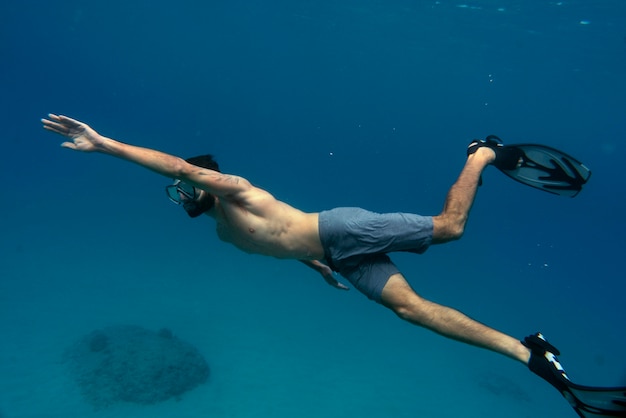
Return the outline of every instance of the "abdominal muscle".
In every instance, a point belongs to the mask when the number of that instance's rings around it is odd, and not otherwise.
[[[217,223],[216,229],[218,236],[222,241],[230,243],[245,252],[270,256],[287,259],[321,259],[325,255],[319,238],[317,213],[304,213],[282,202],[274,200],[262,205],[254,205],[255,213],[236,204],[221,201],[216,206],[215,216]]]

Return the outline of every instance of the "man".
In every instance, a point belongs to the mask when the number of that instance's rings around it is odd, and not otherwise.
[[[466,164],[449,192],[442,213],[434,217],[409,214],[378,214],[355,208],[339,208],[319,213],[305,213],[277,199],[268,192],[253,185],[242,177],[220,173],[217,163],[208,155],[186,160],[154,150],[130,145],[102,136],[86,124],[67,117],[50,114],[48,119],[42,119],[44,128],[68,138],[61,146],[78,151],[103,153],[135,163],[177,181],[166,189],[170,199],[183,207],[190,216],[208,215],[216,220],[216,231],[220,239],[244,251],[284,259],[297,259],[320,273],[326,282],[339,289],[348,289],[334,278],[333,270],[337,271],[365,295],[395,312],[400,318],[453,339],[497,352],[525,364],[564,393],[569,393],[566,377],[555,356],[559,352],[538,334],[526,338],[523,342],[480,323],[455,310],[424,299],[416,294],[386,254],[395,251],[422,253],[432,244],[440,244],[461,238],[484,169],[489,163],[501,167],[518,165],[519,155],[490,139],[470,143]]]

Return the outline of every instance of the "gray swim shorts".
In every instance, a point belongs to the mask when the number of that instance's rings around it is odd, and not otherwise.
[[[357,208],[337,208],[319,213],[319,231],[321,242],[325,252],[326,261],[333,270],[338,272],[367,297],[380,303],[382,290],[391,275],[400,273],[386,253],[397,251],[424,253],[432,242],[433,226],[432,217],[403,213],[392,213],[380,214]]]

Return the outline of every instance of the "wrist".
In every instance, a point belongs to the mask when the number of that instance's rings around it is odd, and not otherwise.
[[[120,147],[121,143],[110,138],[99,135],[93,142],[95,146],[97,152],[103,153],[111,155],[120,155],[121,151]]]

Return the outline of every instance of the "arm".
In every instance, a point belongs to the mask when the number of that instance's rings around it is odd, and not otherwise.
[[[349,288],[336,280],[334,277],[333,271],[326,265],[318,261],[314,260],[299,260],[299,261],[321,274],[325,281],[332,286],[339,289],[344,290],[349,290]]]
[[[62,147],[84,152],[97,152],[126,160],[151,170],[166,177],[180,179],[194,186],[198,187],[218,196],[232,195],[250,188],[250,182],[240,177],[227,175],[208,169],[198,167],[188,163],[181,158],[158,151],[126,144],[103,136],[86,124],[64,116],[50,114],[49,119],[42,119],[43,127],[48,130],[60,134],[70,140],[61,144]]]

